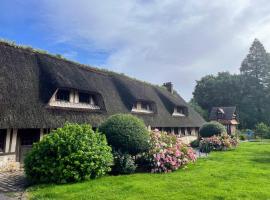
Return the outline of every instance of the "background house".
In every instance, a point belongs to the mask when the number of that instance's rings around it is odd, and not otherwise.
[[[230,107],[214,107],[212,108],[210,113],[209,120],[213,121],[217,121],[224,125],[226,128],[228,134],[230,134],[235,133],[237,126],[239,123],[237,117],[236,111],[236,107],[234,106]]]

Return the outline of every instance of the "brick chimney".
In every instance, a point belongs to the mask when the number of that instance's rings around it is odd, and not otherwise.
[[[162,85],[171,93],[173,93],[173,86],[172,82],[167,82]]]

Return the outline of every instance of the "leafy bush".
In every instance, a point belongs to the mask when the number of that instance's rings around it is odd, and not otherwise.
[[[130,174],[135,172],[137,166],[136,165],[134,160],[132,156],[126,153],[122,153],[121,151],[117,151],[113,153],[114,157],[114,164],[112,168],[112,174]]]
[[[157,130],[151,132],[150,137],[150,142],[151,146],[150,151],[146,154],[145,155],[145,159],[148,160],[152,172],[170,172],[176,170],[190,162],[194,162],[196,159],[196,155],[192,148],[189,147],[182,142],[180,138],[175,135],[169,135],[165,132],[161,132]]]
[[[263,123],[258,123],[255,127],[255,132],[256,136],[260,137],[261,138],[269,139],[270,137],[270,127],[267,125]]]
[[[199,147],[200,141],[197,139],[193,141],[190,143],[190,145],[192,148],[196,148]]]
[[[107,139],[109,144],[112,145],[113,149],[128,153],[132,155],[135,155],[139,153],[147,151],[149,147],[149,134],[143,121],[136,117],[129,114],[117,114],[108,118],[100,127],[100,131],[106,134]]]
[[[222,133],[226,133],[226,130],[224,126],[218,122],[213,121],[211,122],[206,123],[200,128],[199,133],[201,137],[210,137],[216,135],[221,135]]]
[[[222,135],[218,136],[215,135],[211,137],[207,138],[203,138],[201,139],[199,147],[201,152],[209,153],[210,152],[214,150],[218,151],[232,149],[230,148],[235,148],[238,144],[238,142],[237,137],[228,135],[229,134],[220,134]]]
[[[107,145],[106,136],[92,130],[91,126],[87,125],[67,124],[62,128],[55,129],[51,134],[46,135],[40,142],[35,144],[25,159],[25,171],[28,179],[34,183],[49,182],[62,183],[71,182],[75,182],[90,178],[95,178],[103,175],[110,171],[110,167],[112,163],[113,157],[111,151],[111,147]]]
[[[239,140],[243,141],[247,140],[247,135],[245,134],[241,134],[243,133],[239,134],[238,138],[239,136]]]

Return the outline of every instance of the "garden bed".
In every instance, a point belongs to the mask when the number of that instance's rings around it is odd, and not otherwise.
[[[181,169],[173,173],[161,174],[150,174],[146,173],[129,175],[115,176],[108,176],[97,179],[74,184],[56,185],[48,185],[36,186],[28,189],[28,196],[32,199],[44,200],[47,199],[106,199],[149,199],[153,200],[166,199],[255,199],[270,199],[270,141],[252,142],[241,143],[239,148],[224,152],[211,152],[208,157],[199,159],[196,163],[188,165],[186,170]]]

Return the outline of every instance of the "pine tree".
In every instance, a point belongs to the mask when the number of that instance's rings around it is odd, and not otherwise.
[[[269,56],[261,42],[257,39],[255,39],[250,48],[249,53],[243,61],[240,69],[243,79],[242,83],[244,87],[243,100],[243,105],[246,104],[246,110],[253,110],[252,115],[253,113],[254,120],[258,122],[264,121],[266,120],[266,116],[268,112],[265,105],[269,104],[267,98],[268,94],[267,89],[270,85],[270,62]]]
[[[249,53],[242,63],[240,70],[242,74],[243,74],[258,81],[258,84],[262,84],[265,86],[269,85],[270,71],[270,62],[269,56],[261,42],[257,39],[255,39],[250,48]]]

